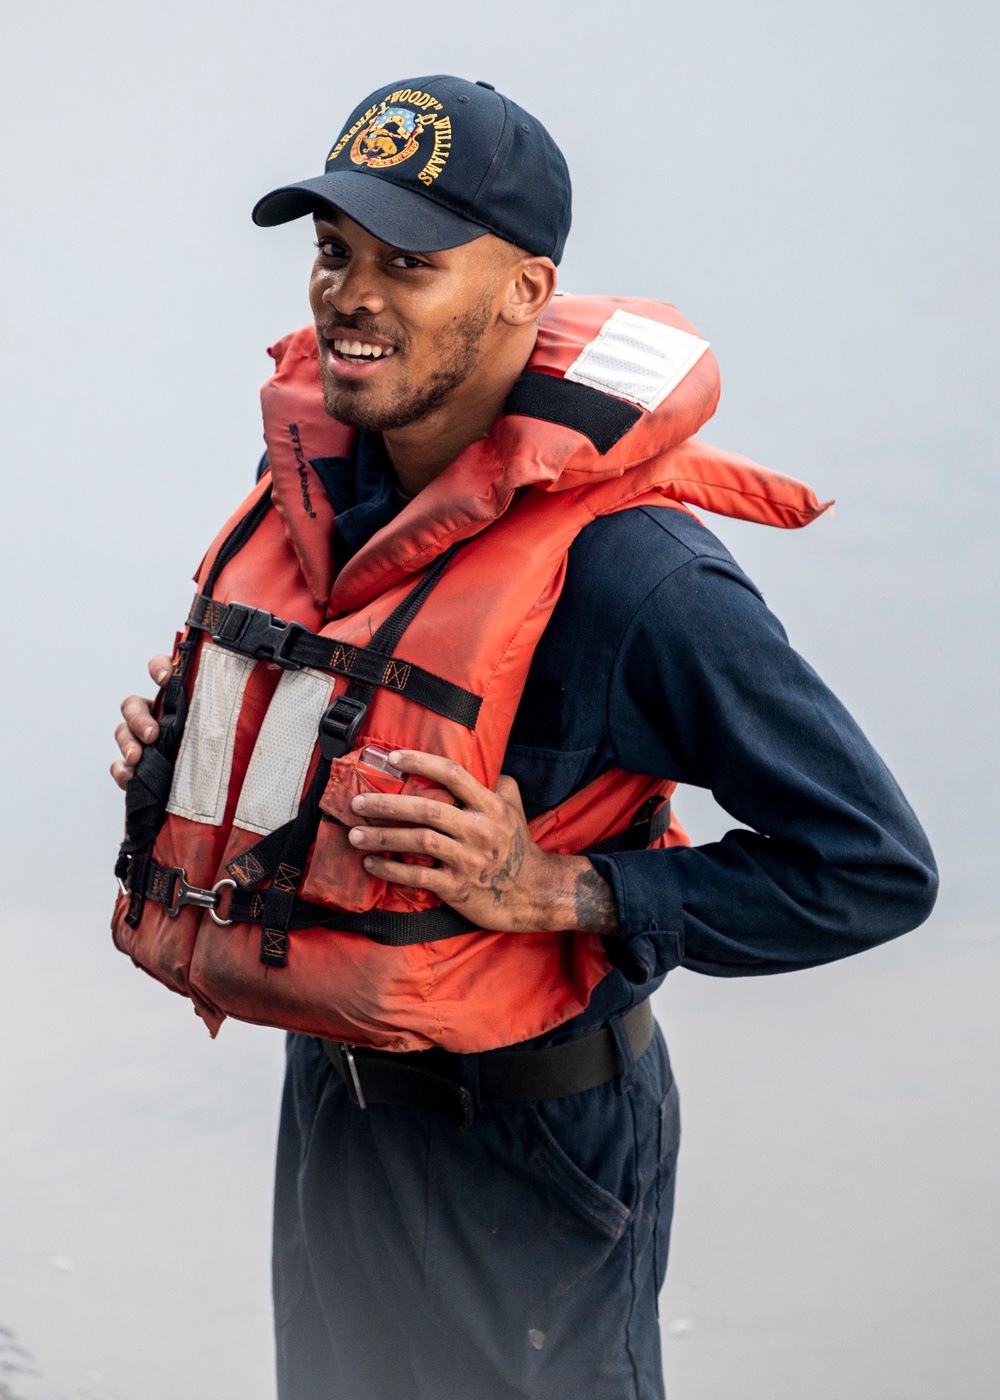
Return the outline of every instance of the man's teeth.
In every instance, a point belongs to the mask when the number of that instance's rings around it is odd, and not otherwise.
[[[339,354],[356,358],[377,358],[394,354],[394,347],[384,347],[357,341],[351,341],[343,339],[333,339],[334,350]]]

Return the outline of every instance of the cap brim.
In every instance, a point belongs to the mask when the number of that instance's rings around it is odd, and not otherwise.
[[[275,226],[320,211],[325,204],[340,210],[379,240],[404,251],[416,253],[438,251],[468,243],[486,234],[488,230],[445,209],[429,198],[374,175],[351,171],[339,171],[279,188],[264,196],[254,207],[251,218],[261,227]]]

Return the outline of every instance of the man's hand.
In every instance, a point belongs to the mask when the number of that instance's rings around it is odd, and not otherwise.
[[[124,789],[131,778],[142,754],[144,744],[154,742],[159,732],[159,727],[151,712],[152,701],[132,694],[122,703],[121,710],[123,721],[114,732],[122,757],[111,764],[111,774],[118,786]],[[158,687],[164,684],[171,672],[171,658],[159,653],[151,659],[148,666],[150,677]]]
[[[362,852],[407,853],[434,858],[436,867],[406,864],[381,854],[365,855],[368,872],[398,885],[428,889],[479,927],[504,931],[580,930],[612,935],[618,928],[617,906],[610,888],[585,857],[552,855],[531,840],[516,781],[502,776],[494,794],[453,761],[414,751],[397,751],[389,760],[402,771],[423,776],[452,792],[459,807],[421,797],[381,794],[358,795],[352,802],[353,811],[363,819],[413,823],[405,827],[352,827],[349,840]],[[125,789],[146,744],[154,742],[159,732],[149,699],[132,695],[121,704],[123,720],[114,733],[122,756],[111,765],[112,777]],[[161,653],[149,661],[149,674],[158,687],[170,676],[171,660]]]
[[[454,794],[459,807],[422,797],[371,793],[353,798],[352,808],[357,816],[371,820],[408,822],[414,826],[353,826],[349,840],[362,852],[408,853],[435,859],[435,867],[399,862],[381,854],[366,855],[364,864],[369,873],[398,885],[428,889],[479,927],[504,931],[583,930],[612,935],[618,928],[617,908],[611,889],[585,857],[548,854],[531,840],[516,781],[502,775],[493,793],[456,763],[429,754],[401,749],[388,758],[401,771],[425,777]]]

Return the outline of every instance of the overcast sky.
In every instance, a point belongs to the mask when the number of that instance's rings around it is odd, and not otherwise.
[[[0,712],[6,963],[1,1044],[21,1068],[6,1090],[26,1144],[0,1150],[17,1190],[0,1192],[12,1229],[0,1219],[0,1322],[32,1334],[67,1394],[172,1400],[180,1384],[136,1320],[112,1363],[70,1354],[83,1336],[109,1337],[129,1283],[110,1267],[65,1313],[51,1299],[72,1271],[24,1272],[62,1251],[37,1235],[48,1208],[79,1220],[88,1197],[69,1207],[65,1178],[38,1185],[62,1145],[74,1167],[107,1191],[107,1161],[135,1136],[136,1104],[116,1088],[86,1125],[74,1116],[112,1064],[147,1055],[158,1092],[144,1091],[144,1167],[169,1196],[173,1151],[216,1164],[239,1143],[253,1161],[234,1196],[251,1214],[220,1227],[217,1266],[243,1299],[213,1331],[235,1348],[248,1316],[266,1362],[265,1211],[278,1065],[277,1038],[235,1029],[226,1049],[202,1047],[193,1017],[110,955],[105,930],[121,802],[105,775],[119,698],[142,685],[146,656],[172,644],[204,546],[249,487],[261,448],[257,389],[269,370],[264,347],[307,318],[308,224],[258,231],[248,217],[255,198],[278,183],[316,173],[347,112],[374,86],[441,71],[489,80],[543,120],[566,153],[575,184],[575,220],[560,278],[566,290],[655,296],[673,301],[712,344],[722,369],[722,407],[701,435],[807,481],[838,510],[801,533],[707,520],[739,557],[806,656],[860,719],[924,821],[940,859],[944,887],[933,924],[878,963],[890,999],[956,975],[953,1018],[936,1027],[957,1055],[955,1075],[986,1071],[958,1054],[978,988],[996,974],[997,714],[997,8],[989,3],[733,1],[678,5],[643,0],[334,6],[309,0],[175,0],[169,7],[136,0],[56,1],[7,13],[0,55],[3,151],[2,258],[5,655]],[[681,1038],[713,1035],[721,1066],[744,1053],[718,999],[742,995],[748,1017],[767,1015],[773,990],[718,991],[701,983],[675,1008]],[[195,1117],[169,1150],[160,1136],[164,1096],[181,1117],[189,1085],[206,1083]],[[105,1193],[106,1220],[139,1244],[152,1216],[138,1188],[130,1216]],[[866,996],[865,962],[800,984]],[[677,805],[698,836],[724,829],[725,819],[698,797]],[[156,1296],[184,1294],[191,1251],[177,1244]],[[213,1176],[194,1217],[225,1217],[225,1183]],[[206,1376],[229,1376],[224,1345],[199,1339]],[[679,1379],[675,1400],[699,1400],[698,1367]],[[239,1382],[248,1400],[270,1395],[264,1375]],[[25,1126],[41,1098],[50,1103],[48,1127]],[[828,1394],[791,1378],[790,1400]],[[831,1006],[828,1068],[836,1063],[837,1009]],[[220,1083],[244,1109],[227,1120]],[[80,1379],[119,1366],[117,1382]],[[758,1394],[778,1400],[773,1374]],[[869,1028],[878,1063],[877,1006]]]

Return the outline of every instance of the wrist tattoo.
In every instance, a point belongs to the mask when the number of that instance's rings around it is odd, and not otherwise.
[[[618,933],[619,927],[618,912],[612,889],[591,866],[577,876],[575,888],[575,903],[577,928],[584,931],[607,935]]]

